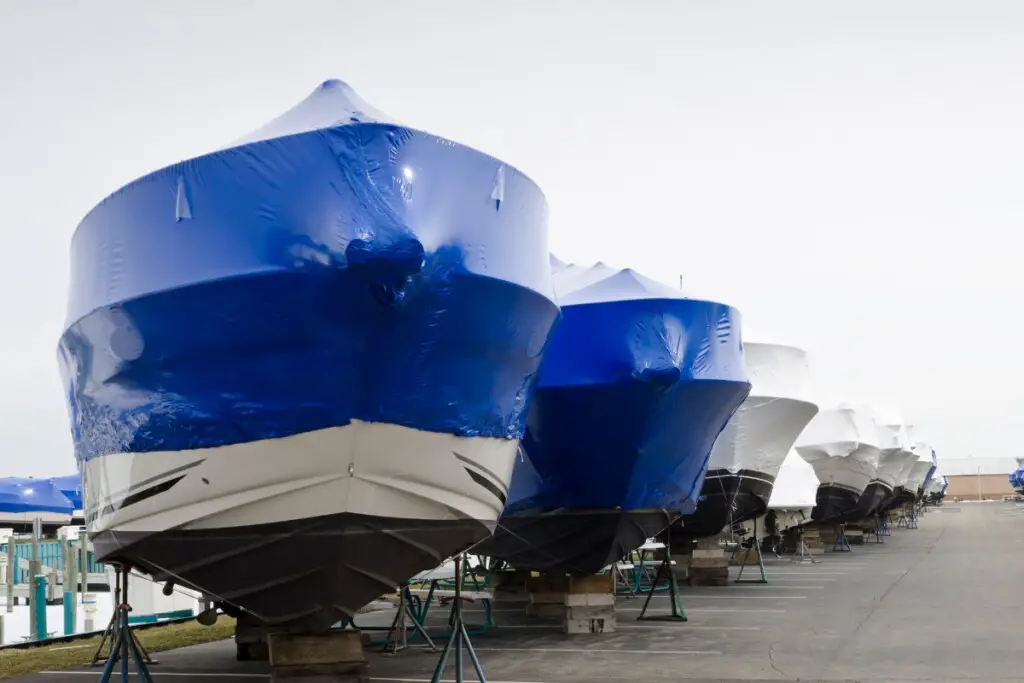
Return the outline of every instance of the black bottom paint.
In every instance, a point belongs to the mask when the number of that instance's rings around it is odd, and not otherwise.
[[[868,486],[860,497],[856,507],[845,521],[854,521],[864,519],[872,516],[881,509],[882,502],[892,495],[892,489],[880,481],[872,481]]]
[[[916,498],[916,493],[908,490],[905,487],[899,486],[894,489],[892,494],[882,505],[882,511],[889,511],[899,507],[905,504],[913,502]]]
[[[556,510],[548,512],[527,513],[502,516],[493,537],[474,547],[472,552],[504,561],[514,568],[535,571],[556,571],[579,575],[595,574],[642,545],[647,539],[655,536],[669,525],[674,515],[668,511],[572,510]]]
[[[245,610],[266,623],[291,625],[310,630],[324,630],[420,572],[434,568],[446,558],[489,536],[489,526],[477,520],[413,520],[342,514],[259,525],[207,530],[170,530],[158,533],[104,531],[93,538],[98,561],[124,561],[153,574],[157,580],[171,579],[211,595],[216,601]]]
[[[812,511],[811,517],[814,522],[842,522],[850,519],[849,515],[856,510],[862,493],[833,484],[824,484],[819,486],[816,495],[816,505]]]
[[[693,514],[682,516],[672,527],[672,538],[704,538],[717,535],[729,524],[738,524],[765,514],[774,484],[774,477],[752,470],[741,470],[735,473],[720,469],[709,471],[705,479],[697,507]]]

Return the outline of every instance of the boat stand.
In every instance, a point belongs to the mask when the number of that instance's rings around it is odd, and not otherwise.
[[[442,603],[450,600],[452,604],[450,620],[452,628],[452,632],[443,649],[430,683],[440,683],[449,655],[453,648],[455,652],[455,683],[464,683],[463,648],[464,646],[476,674],[479,683],[487,683],[487,680],[474,650],[467,632],[462,612],[462,578],[463,557],[461,553],[455,556],[455,577],[454,596],[450,598],[441,598]]]
[[[836,539],[833,548],[833,552],[852,552],[852,547],[850,544],[845,532],[845,523],[841,523],[835,526],[836,534]]]
[[[876,513],[874,523],[873,533],[875,537],[875,544],[884,544],[884,540],[882,532],[882,513]]]
[[[672,568],[670,535],[667,534],[663,551],[664,555],[662,561],[659,565],[654,579],[650,584],[645,601],[637,621],[657,621],[684,622],[688,620],[681,604],[676,578]],[[654,615],[647,616],[646,612],[662,578],[667,579],[671,609],[670,614]]]
[[[126,564],[117,564],[115,568],[114,602],[116,606],[114,613],[104,632],[99,645],[91,662],[92,666],[104,666],[98,683],[109,683],[116,663],[120,660],[120,682],[129,683],[129,658],[134,662],[138,677],[147,683],[154,683],[148,666],[156,664],[139,641],[129,623],[129,615],[131,608],[128,602],[128,584],[131,567]],[[109,638],[109,649],[104,648]]]
[[[436,646],[426,631],[418,613],[412,609],[414,602],[409,587],[405,585],[399,592],[399,601],[398,610],[388,632],[381,652],[394,655],[400,651],[408,648],[408,627],[411,623],[413,631],[425,640],[430,652],[437,652]]]
[[[802,528],[798,528],[798,537],[799,541],[798,546],[798,550],[791,562],[801,562],[808,561],[813,564],[820,562],[814,558],[812,554],[808,551]]]
[[[905,506],[901,511],[901,515],[897,524],[897,528],[916,529],[918,528],[916,511],[913,506],[909,506],[909,511]]]
[[[882,512],[880,516],[880,535],[884,537],[891,536],[890,520],[889,511],[887,510]]]
[[[751,548],[744,553],[744,558],[737,577],[734,583],[768,584],[762,553],[761,545],[758,541],[757,534],[757,518],[753,519],[753,531],[751,541]],[[746,567],[749,560],[750,553],[750,549],[754,550],[760,575],[760,578],[754,579],[743,579],[743,572]],[[732,556],[735,557],[735,551]]]

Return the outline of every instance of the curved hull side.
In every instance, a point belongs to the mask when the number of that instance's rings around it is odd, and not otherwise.
[[[700,501],[693,513],[682,517],[673,525],[672,538],[704,538],[720,534],[726,526],[739,524],[765,514],[774,484],[774,477],[762,472],[744,470],[734,473],[724,470],[708,471],[701,493]]]
[[[178,583],[193,587],[271,624],[294,624],[313,629],[325,629],[417,573],[435,567],[447,557],[489,536],[504,504],[517,447],[515,440],[459,437],[398,426],[355,421],[344,427],[223,447],[179,452],[107,455],[85,462],[90,506],[86,513],[99,560],[122,560]]]
[[[524,513],[512,515],[503,515],[493,536],[473,548],[473,552],[505,561],[514,568],[533,571],[554,571],[580,575],[596,574],[606,567],[618,561],[666,528],[672,520],[672,514],[662,510],[639,510],[627,511],[605,510],[557,510],[549,512]]]
[[[856,508],[862,492],[858,491],[836,484],[822,484],[818,489],[816,499],[816,505],[812,511],[811,517],[814,522],[840,522],[845,520]]]
[[[869,517],[873,515],[880,510],[883,501],[891,496],[892,490],[884,483],[880,481],[872,481],[861,495],[856,507],[850,514],[846,521],[855,521]]]
[[[490,532],[490,526],[472,519],[422,520],[340,513],[334,515],[236,527],[187,530],[172,529],[156,534],[138,531],[106,531],[92,537],[98,559],[126,559],[163,581],[169,578],[212,596],[216,600],[240,607],[268,624],[298,624],[313,630],[326,629],[380,595],[388,593],[419,572],[436,566],[453,554],[467,548]]]

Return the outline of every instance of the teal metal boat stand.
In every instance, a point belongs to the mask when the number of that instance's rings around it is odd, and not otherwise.
[[[845,530],[845,523],[841,523],[835,526],[836,538],[833,548],[833,552],[852,552],[852,547],[849,542]]]
[[[891,536],[891,529],[890,524],[891,520],[890,516],[890,512],[887,510],[882,513],[881,518],[881,535],[884,537]]]
[[[875,517],[874,532],[876,544],[884,544],[883,526],[884,520],[882,513],[876,513]]]
[[[455,653],[455,683],[464,683],[463,648],[464,647],[476,674],[479,683],[487,683],[482,667],[472,646],[463,618],[462,607],[463,558],[461,553],[455,556],[455,577],[454,596],[450,598],[441,598],[441,604],[450,600],[452,605],[450,620],[452,632],[443,649],[430,683],[440,683],[446,666],[449,653],[454,649]]]
[[[745,549],[743,561],[740,567],[739,573],[734,582],[737,583],[764,584],[768,584],[762,553],[761,545],[758,541],[757,534],[757,517],[753,521],[753,531],[749,547]],[[760,578],[750,579],[743,579],[743,572],[747,565],[750,558],[750,550],[754,551],[758,567],[760,574]],[[735,551],[732,556],[735,557]]]
[[[128,602],[128,583],[131,570],[130,564],[118,564],[115,571],[114,602],[116,607],[92,661],[93,667],[103,663],[103,669],[98,683],[109,683],[116,663],[120,660],[120,675],[119,680],[123,683],[129,683],[129,658],[134,664],[138,677],[147,683],[154,683],[148,667],[157,663],[149,655],[139,641],[129,623],[130,606]],[[107,642],[109,636],[109,649],[103,649]]]
[[[680,600],[677,581],[672,569],[670,532],[666,533],[663,561],[659,565],[654,579],[650,584],[645,601],[637,621],[657,621],[684,622],[688,620]],[[671,610],[669,614],[651,615],[646,614],[652,598],[658,589],[660,583],[664,578],[668,583]]]

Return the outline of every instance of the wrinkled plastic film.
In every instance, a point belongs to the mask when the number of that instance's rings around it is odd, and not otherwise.
[[[684,298],[682,293],[629,270],[615,270],[600,263],[590,269],[568,265],[554,272],[554,282],[563,317],[549,343],[529,418],[525,450],[541,480],[551,483],[539,491],[513,486],[508,507],[601,507],[682,509],[693,502],[713,442],[749,389],[739,338],[739,313],[725,305]]]
[[[796,440],[812,418],[817,414],[818,408],[811,397],[810,384],[810,372],[806,352],[802,349],[774,344],[760,344],[747,338],[744,342],[744,360],[752,385],[750,394],[733,416],[717,439],[711,454],[709,470],[723,469],[735,474],[745,470],[775,477]]]
[[[329,81],[291,112],[228,148],[151,173],[109,196],[84,219],[73,237],[68,323],[59,353],[79,459],[110,453],[179,450],[285,436],[362,419],[462,435],[517,439],[523,435],[527,400],[556,311],[547,259],[547,206],[541,191],[519,171],[479,152],[394,123],[353,97],[347,85]],[[501,168],[503,207],[491,202],[494,177]]]

